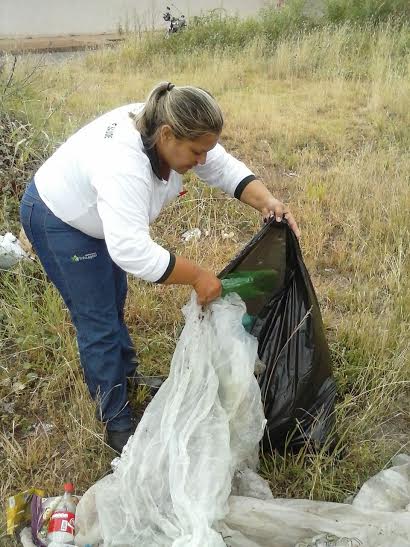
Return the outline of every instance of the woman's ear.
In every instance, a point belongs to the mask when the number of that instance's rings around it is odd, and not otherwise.
[[[170,126],[168,125],[162,125],[160,129],[160,135],[161,142],[165,143],[169,142],[174,138],[175,138],[172,130]]]

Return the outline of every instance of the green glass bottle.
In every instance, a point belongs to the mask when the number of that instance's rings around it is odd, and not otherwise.
[[[222,287],[222,297],[230,293],[236,293],[245,301],[270,293],[277,283],[278,273],[274,270],[268,270],[245,271],[238,271],[227,274],[225,278],[221,279]],[[242,323],[245,329],[250,333],[254,324],[256,317],[247,313],[245,313],[242,319]]]
[[[271,291],[277,281],[278,273],[274,270],[257,270],[253,271],[239,271],[228,274],[221,280],[222,286],[222,297],[233,292],[238,294],[245,301],[262,295]]]

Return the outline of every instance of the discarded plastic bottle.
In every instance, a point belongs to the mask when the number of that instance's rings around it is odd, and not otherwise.
[[[69,545],[74,545],[75,521],[76,504],[73,498],[74,487],[72,483],[64,483],[64,494],[50,518],[47,538],[49,541],[48,547],[61,547]]]
[[[221,281],[222,285],[222,296],[232,292],[237,293],[244,300],[251,299],[265,294],[271,290],[277,281],[278,273],[274,270],[268,270],[242,271],[236,271],[226,275]]]

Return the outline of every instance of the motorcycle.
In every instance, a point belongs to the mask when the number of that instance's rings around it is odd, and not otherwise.
[[[171,34],[173,34],[182,31],[187,25],[185,17],[182,13],[177,17],[171,14],[171,9],[168,5],[164,14],[163,15],[163,20],[168,23],[168,27],[166,35],[166,38],[169,38]]]

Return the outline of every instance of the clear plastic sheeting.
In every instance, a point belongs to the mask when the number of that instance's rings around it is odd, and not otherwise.
[[[229,513],[221,526],[227,547],[234,547],[410,547],[410,456],[400,455],[393,459],[393,467],[380,472],[365,483],[351,504],[332,503],[308,500],[289,500],[285,499],[259,500],[251,497],[231,496],[229,500]]]
[[[361,541],[354,538],[338,538],[330,534],[321,535],[313,538],[311,542],[307,543],[298,543],[295,547],[359,547],[363,544]]]
[[[171,365],[170,375],[148,407],[134,435],[129,441],[113,474],[106,477],[86,492],[78,506],[76,516],[77,533],[76,544],[82,546],[101,543],[106,547],[122,546],[222,547],[226,544],[215,525],[226,516],[233,475],[236,470],[255,469],[258,459],[258,444],[262,437],[265,423],[259,386],[254,375],[254,368],[257,357],[257,339],[246,332],[242,324],[242,318],[246,311],[245,305],[237,295],[233,294],[214,302],[204,310],[198,307],[194,293],[190,302],[184,309],[186,323],[177,345]]]

